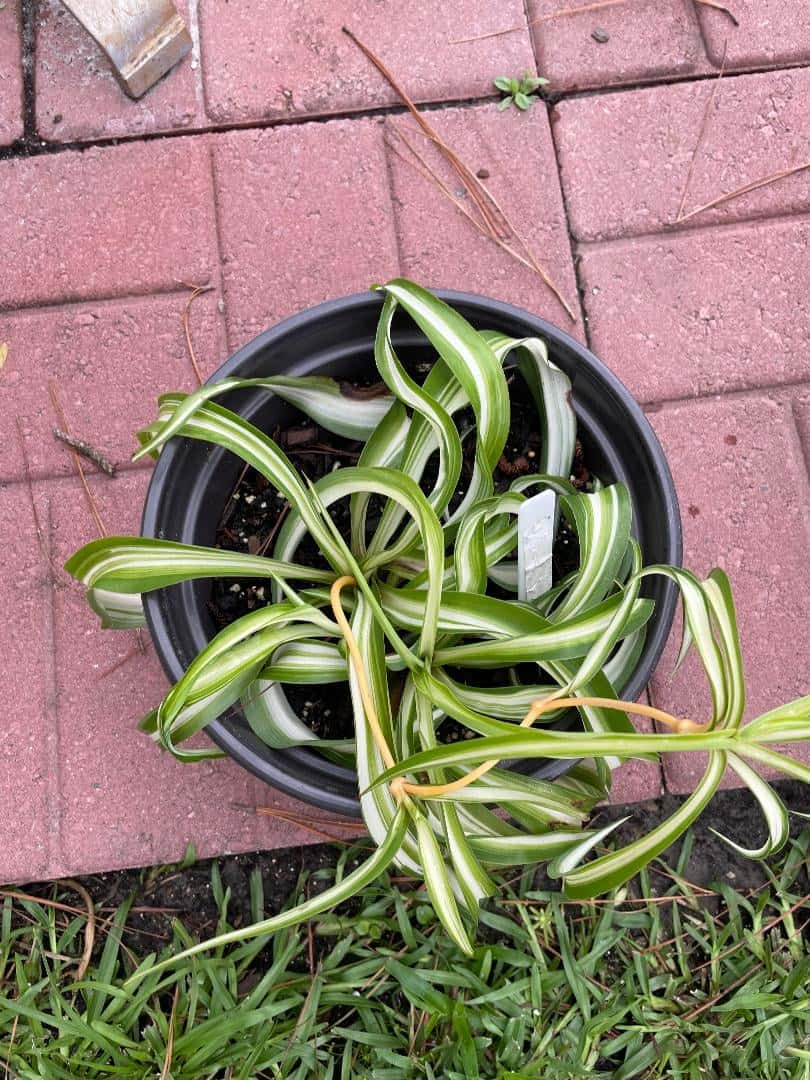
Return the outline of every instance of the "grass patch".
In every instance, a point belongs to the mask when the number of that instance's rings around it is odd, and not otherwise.
[[[807,921],[809,828],[763,873],[760,885],[737,892],[724,882],[707,888],[688,881],[691,835],[673,864],[658,863],[608,901],[568,904],[529,873],[507,884],[500,900],[483,911],[474,958],[465,958],[437,925],[423,888],[410,880],[383,878],[339,912],[296,929],[200,957],[160,976],[147,976],[131,996],[120,985],[144,959],[146,937],[134,912],[155,883],[183,870],[150,871],[122,904],[90,914],[72,884],[41,886],[35,899],[12,889],[0,893],[0,1077],[33,1077],[213,1078],[296,1077],[467,1080],[472,1077],[529,1078],[733,1077],[784,1078],[810,1077],[810,966],[803,934]],[[289,904],[329,885],[358,859],[356,848],[336,853],[333,865],[302,875]],[[209,882],[218,931],[242,921],[216,862]],[[184,948],[195,939],[186,924],[153,907],[150,926],[162,926],[168,940],[156,942],[160,956]],[[249,878],[250,917],[266,916],[262,873],[255,868]]]

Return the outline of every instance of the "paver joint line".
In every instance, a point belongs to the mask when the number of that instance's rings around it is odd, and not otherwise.
[[[300,126],[307,124],[325,124],[337,120],[357,120],[407,114],[407,109],[397,103],[335,112],[313,113],[298,116],[193,125],[181,130],[148,132],[54,142],[43,141],[36,133],[8,146],[0,146],[0,162],[56,155],[69,151],[83,151],[92,147],[105,148],[137,142],[167,141],[199,136],[223,134],[236,131],[260,130]],[[582,100],[670,86],[680,86],[716,79],[717,71],[607,86],[547,93],[548,104],[552,107],[562,102]],[[440,112],[449,108],[472,108],[484,105],[495,105],[499,98],[490,94],[419,103],[420,112]],[[724,80],[749,75],[808,70],[810,64],[797,62],[793,64],[779,64],[741,68],[724,76]]]

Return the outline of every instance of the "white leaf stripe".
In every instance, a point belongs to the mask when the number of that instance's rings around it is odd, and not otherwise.
[[[432,433],[432,440],[438,448],[439,462],[437,477],[428,500],[437,514],[441,514],[449,502],[458,482],[462,461],[461,444],[458,431],[449,414],[435,399],[409,377],[399,361],[390,338],[390,329],[398,301],[388,295],[384,302],[375,340],[375,359],[382,378],[402,404],[412,409],[426,421]],[[406,549],[415,537],[415,523],[411,523],[403,531],[398,543],[399,550]],[[369,554],[377,554],[382,549],[383,521],[369,547]]]
[[[507,866],[526,865],[536,862],[542,862],[554,856],[565,853],[576,843],[591,836],[590,832],[577,830],[569,832],[557,831],[535,836],[524,835],[518,836],[496,837],[472,835],[469,839],[472,849],[485,864],[492,866]]]
[[[365,824],[376,845],[383,845],[399,812],[388,787],[375,783],[383,770],[383,763],[368,726],[354,666],[350,665],[349,681],[355,725],[356,758],[361,807]],[[371,609],[364,597],[360,596],[351,620],[352,628],[362,654],[366,660],[371,690],[381,724],[390,733],[390,703],[387,691],[387,678],[380,671],[379,627],[375,625]],[[397,865],[407,872],[421,873],[418,848],[409,821],[395,854]]]
[[[318,684],[345,681],[348,677],[348,673],[346,661],[337,645],[327,642],[301,641],[283,646],[277,650],[271,661],[262,668],[261,676],[267,682],[274,682],[300,684]]]
[[[728,707],[728,691],[724,661],[712,631],[710,609],[700,581],[690,572],[679,568],[657,565],[644,568],[641,573],[642,577],[657,575],[668,577],[676,583],[681,593],[685,621],[688,625],[690,635],[700,656],[709,683],[713,705],[713,723],[717,724],[726,718]]]
[[[232,451],[253,467],[283,494],[303,519],[324,555],[337,572],[346,573],[348,550],[343,542],[338,542],[325,525],[293,466],[272,439],[244,419],[214,403],[200,405],[184,420],[174,433],[205,442],[210,442]],[[161,415],[171,414],[172,418],[181,410],[187,395],[164,395],[161,399]]]
[[[461,950],[468,955],[472,955],[473,951],[453,894],[445,864],[437,841],[432,828],[423,814],[417,811],[414,816],[421,862],[426,886],[432,905],[452,939]]]
[[[609,625],[620,598],[616,597],[561,626],[556,626],[544,631],[501,640],[465,644],[438,649],[434,655],[434,663],[438,665],[461,665],[478,668],[495,668],[514,663],[576,658],[583,655],[588,648]],[[632,633],[649,619],[652,610],[651,601],[640,599],[635,601],[625,624],[625,633]]]
[[[88,543],[65,563],[65,570],[89,588],[106,590],[115,593],[141,593],[187,580],[217,577],[258,577],[271,578],[279,576],[296,580],[330,582],[335,574],[272,559],[212,548],[183,544],[165,540],[131,537],[109,537]]]
[[[569,477],[576,440],[576,418],[571,399],[571,384],[567,375],[549,359],[546,343],[538,338],[513,339],[491,331],[483,331],[482,334],[503,364],[514,350],[517,356],[517,366],[527,385],[536,405],[541,422],[540,471],[562,477]]]
[[[490,759],[507,760],[513,758],[551,758],[558,759],[615,756],[625,759],[642,756],[648,753],[663,753],[683,750],[736,751],[751,756],[769,752],[760,747],[740,747],[738,737],[720,730],[700,734],[682,733],[677,734],[657,733],[616,734],[608,732],[562,732],[533,728],[517,730],[514,734],[473,739],[417,753],[385,772],[380,779],[386,783],[397,776],[437,767],[475,764]]]
[[[584,610],[603,599],[613,586],[630,539],[632,513],[629,493],[624,484],[613,484],[597,492],[563,496],[561,501],[564,512],[570,515],[579,539],[580,553],[580,572],[568,594],[556,610],[554,618],[561,618]]]
[[[564,884],[566,894],[574,898],[592,897],[624,883],[640,869],[678,839],[697,818],[715,793],[725,771],[726,755],[721,752],[710,753],[707,769],[692,794],[666,821],[627,846],[603,856],[565,875]]]
[[[369,438],[362,451],[358,464],[364,467],[379,467],[400,468],[402,458],[412,425],[409,417],[401,402],[396,402]],[[352,495],[350,502],[351,536],[351,547],[356,556],[361,559],[366,555],[366,527],[368,507],[371,497],[369,493],[360,492]],[[410,471],[410,475],[418,475],[414,471]]]
[[[291,376],[282,375],[262,378],[227,378],[212,384],[207,384],[185,397],[179,408],[165,424],[151,431],[151,440],[143,444],[134,459],[158,451],[172,435],[177,434],[191,415],[207,402],[223,394],[245,389],[259,388],[270,391],[298,408],[329,431],[347,438],[365,441],[382,421],[394,402],[390,395],[374,397],[350,396],[343,393],[338,382],[331,378],[320,376]]]
[[[785,805],[770,785],[762,778],[743,760],[734,754],[728,754],[728,763],[757,799],[768,827],[768,837],[759,848],[749,849],[736,843],[715,829],[710,829],[739,854],[750,859],[760,859],[768,857],[781,849],[789,839],[789,820]]]
[[[140,593],[121,593],[99,588],[90,588],[87,592],[88,605],[100,617],[102,628],[121,629],[136,629],[147,625]]]
[[[629,815],[617,821],[610,823],[600,830],[591,833],[582,839],[549,863],[548,872],[550,877],[555,878],[571,873],[582,861],[589,852],[629,819]]]

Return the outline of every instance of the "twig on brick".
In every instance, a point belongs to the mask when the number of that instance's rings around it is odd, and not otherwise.
[[[548,274],[540,265],[495,198],[486,186],[449,146],[417,108],[399,83],[378,57],[344,25],[343,30],[386,79],[407,107],[423,134],[438,150],[456,173],[477,208],[481,220],[476,220],[471,211],[464,207],[464,214],[473,224],[511,256],[534,271],[554,294],[572,321],[576,321],[576,315]],[[417,158],[438,183],[441,191],[459,208],[459,202],[436,177],[434,172],[398,129],[398,134]],[[523,256],[516,251],[515,245],[523,251]]]
[[[70,451],[75,470],[80,480],[90,512],[100,538],[106,537],[108,533],[103,521],[95,498],[90,488],[80,456],[76,449],[70,447]],[[63,431],[70,435],[70,429],[66,415],[59,401],[55,380],[49,379],[49,393],[53,407]],[[137,628],[136,633],[137,647],[142,654],[146,652],[146,646],[141,628]]]
[[[435,129],[416,107],[402,86],[380,59],[345,25],[342,30],[364,54],[383,76],[398,95],[428,139],[434,143],[450,164],[469,191],[471,197],[478,207],[484,221],[492,233],[506,239],[509,235],[509,229],[490,194],[473,172],[441,138]]]
[[[478,35],[453,40],[449,44],[459,44],[480,41],[522,31],[531,26],[540,24],[561,18],[572,16],[615,6],[625,5],[633,0],[596,0],[596,2],[589,3],[578,7],[568,8],[540,16],[511,27]]]
[[[81,482],[90,511],[95,523],[99,536],[104,539],[108,534],[100,515],[97,503],[89,486],[79,453],[73,448],[69,448],[74,465],[74,468]],[[55,380],[49,379],[49,393],[53,407],[56,413],[62,430],[71,434],[67,418],[58,398]]]
[[[719,73],[713,84],[712,90],[707,100],[697,141],[691,158],[676,217],[676,224],[683,220],[682,215],[696,159],[703,143],[708,124],[709,116],[716,98],[720,83],[723,77],[725,70],[727,47],[727,40],[724,44],[723,54]]]
[[[407,157],[386,137],[386,145],[405,163],[413,168],[438,189],[470,222],[477,230],[494,242],[514,259],[538,275],[552,292],[573,320],[575,316],[571,308],[547,272],[536,260],[525,242],[518,234],[511,222],[500,207],[505,220],[510,227],[514,238],[523,249],[523,254],[505,241],[494,237],[470,210],[468,206],[450,190],[426,159],[417,149],[398,126],[392,123],[389,128],[407,148],[411,156]]]
[[[103,472],[111,477],[115,476],[115,466],[97,449],[85,441],[75,437],[59,428],[53,428],[55,438],[91,461]]]
[[[740,27],[740,21],[729,8],[715,0],[693,0],[696,4],[718,10],[729,18],[735,27]]]
[[[325,819],[309,816],[305,819],[291,812],[272,807],[256,807],[255,812],[263,816],[268,816],[306,830],[324,840],[336,843],[347,844],[351,842],[346,838],[316,827],[320,825],[332,826],[339,828],[356,830],[362,824],[357,820],[334,819],[330,818]]]
[[[688,220],[702,213],[748,193],[761,188],[798,173],[810,169],[810,161],[806,161],[796,165],[776,172],[760,178],[730,192],[720,196],[692,210],[678,219],[678,223]]]
[[[190,331],[190,309],[192,304],[197,297],[213,289],[214,285],[210,283],[202,285],[188,285],[193,290],[186,303],[182,318],[188,355],[195,375],[200,385],[205,381],[198,365]]]

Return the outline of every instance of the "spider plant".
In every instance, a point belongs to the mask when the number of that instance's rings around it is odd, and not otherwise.
[[[252,729],[274,747],[302,745],[351,756],[356,765],[362,814],[377,849],[367,861],[325,892],[273,918],[214,939],[217,944],[296,924],[347,899],[391,864],[423,877],[437,915],[456,944],[469,953],[479,905],[496,891],[499,868],[545,861],[571,897],[590,897],[622,884],[692,825],[730,767],[758,798],[769,830],[765,843],[748,855],[762,858],[785,844],[787,809],[755,767],[767,766],[807,782],[810,770],[773,745],[810,738],[810,697],[782,706],[743,727],[744,682],[733,600],[726,574],[716,569],[704,581],[680,567],[644,566],[632,529],[630,494],[619,482],[577,491],[569,481],[577,428],[568,377],[549,360],[544,342],[476,331],[455,311],[420,286],[399,278],[386,284],[375,344],[375,363],[389,393],[371,400],[346,397],[338,383],[322,377],[226,379],[189,394],[164,395],[156,422],[140,434],[140,456],[155,455],[175,434],[225,447],[261,473],[291,506],[269,558],[145,538],[107,538],[86,545],[66,563],[107,627],[133,627],[143,620],[139,594],[194,578],[267,578],[270,601],[218,632],[142,724],[160,745],[185,762],[219,753],[186,742],[225,709],[240,700]],[[687,719],[619,698],[641,648],[653,604],[640,593],[649,575],[666,575],[681,593],[684,630],[679,664],[690,648],[696,649],[711,690],[711,716]],[[608,793],[611,767],[624,760],[675,751],[708,751],[708,764],[694,791],[666,822],[624,848],[588,858],[612,828],[588,829],[589,814]],[[259,387],[288,400],[329,431],[364,441],[359,461],[309,484],[270,437],[213,399],[243,387]],[[548,488],[556,494],[559,512],[579,539],[579,567],[530,602],[517,599],[516,516],[527,497]],[[354,740],[321,743],[285,703],[283,683],[348,682],[354,713]],[[497,492],[492,478],[510,430],[509,372],[521,375],[536,406],[542,437],[536,472]],[[407,372],[394,347],[390,328],[399,308],[416,323],[437,353],[421,385]],[[555,781],[540,780],[508,766],[517,759],[566,759],[574,765]],[[313,568],[295,560],[307,535],[317,544],[324,566]],[[342,499],[350,506],[350,527],[343,536],[329,511]],[[464,439],[474,446],[474,469],[460,491]],[[659,724],[656,733],[637,733],[628,714],[651,716]],[[443,744],[439,727],[449,717],[465,736]],[[582,721],[574,730],[554,723],[573,709]],[[480,668],[496,672],[494,684],[475,685]],[[462,410],[475,421],[458,430]],[[372,529],[372,499],[381,510]]]

